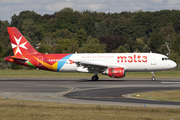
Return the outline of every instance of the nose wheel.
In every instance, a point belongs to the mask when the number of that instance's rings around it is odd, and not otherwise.
[[[154,77],[152,77],[151,80],[154,81],[157,79]]]
[[[157,79],[154,77],[154,72],[151,72],[152,77],[151,80],[154,81]]]

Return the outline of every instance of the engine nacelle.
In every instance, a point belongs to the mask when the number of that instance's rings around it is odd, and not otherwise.
[[[120,67],[116,68],[108,68],[105,70],[106,71],[102,73],[109,75],[109,77],[120,78],[124,77],[125,76],[125,72],[124,68]]]

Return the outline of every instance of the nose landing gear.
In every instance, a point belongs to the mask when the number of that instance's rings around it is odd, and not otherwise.
[[[157,79],[154,77],[154,72],[151,72],[152,76],[151,80],[154,81]]]

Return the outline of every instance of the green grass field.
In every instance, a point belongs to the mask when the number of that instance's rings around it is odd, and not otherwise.
[[[55,103],[43,102],[25,101],[19,100],[7,99],[0,98],[0,119],[3,120],[168,120],[172,119],[177,120],[180,118],[180,109],[176,108],[163,108],[133,107],[110,106],[92,105],[79,105],[75,104]]]
[[[180,90],[170,90],[168,91],[159,91],[147,92],[139,93],[140,97],[138,98],[149,99],[157,100],[164,101],[180,101]],[[138,97],[136,95],[138,94],[134,94],[130,96],[134,97]]]
[[[87,73],[69,72],[70,73],[64,72],[56,72],[40,70],[15,70],[8,69],[4,70],[0,70],[0,78],[90,78],[90,80],[93,75],[92,73]],[[157,71],[159,72],[155,72],[155,77],[158,78],[180,78],[180,71]],[[132,72],[128,73],[127,71],[125,78],[151,78],[151,73],[149,72]],[[99,74],[99,77],[102,78],[110,78],[106,75],[103,75]]]

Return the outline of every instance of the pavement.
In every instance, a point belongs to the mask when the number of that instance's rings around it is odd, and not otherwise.
[[[55,78],[49,79],[51,78],[0,78],[0,97],[6,98],[26,100],[54,102],[70,103],[77,104],[83,104],[106,105],[126,106],[151,107],[157,107],[176,108],[180,108],[180,102],[164,101],[149,100],[141,99],[131,98],[129,94],[149,91],[170,90],[176,89],[180,89],[180,79],[157,79],[156,81],[152,81],[149,79],[129,79],[125,78],[119,79],[101,79],[98,81],[92,81],[89,79],[81,79]]]

